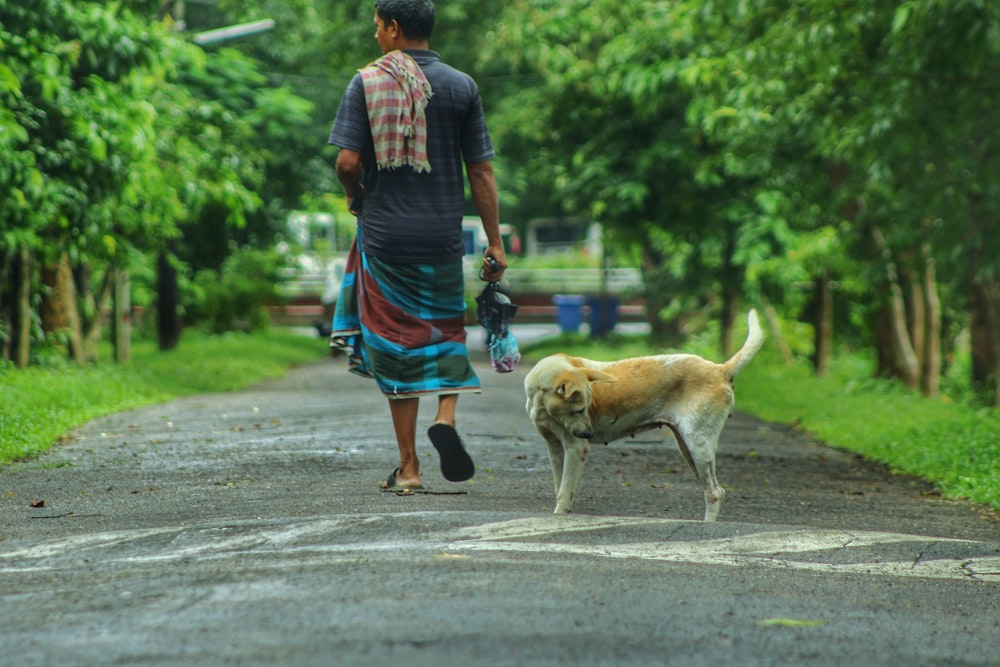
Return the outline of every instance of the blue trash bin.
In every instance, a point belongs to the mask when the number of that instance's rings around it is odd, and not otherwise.
[[[556,305],[557,313],[556,311],[558,325],[563,333],[574,333],[578,331],[582,321],[582,309],[585,301],[585,297],[581,295],[554,295],[552,301]]]
[[[586,299],[590,310],[590,336],[595,337],[613,331],[617,323],[619,306],[619,298],[612,296],[593,296]]]

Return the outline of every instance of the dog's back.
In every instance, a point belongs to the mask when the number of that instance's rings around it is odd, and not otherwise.
[[[607,373],[615,378],[614,383],[601,383],[593,385],[593,398],[590,411],[592,416],[609,415],[602,420],[609,424],[619,423],[626,414],[639,414],[655,412],[651,404],[664,405],[680,399],[689,404],[699,393],[710,393],[713,400],[723,400],[733,405],[732,383],[735,376],[747,366],[763,344],[764,337],[755,310],[748,312],[748,335],[740,349],[726,362],[718,364],[692,354],[663,354],[631,358],[617,361],[603,362],[563,355],[564,360],[554,365],[566,364]],[[635,418],[624,420],[635,423]]]
[[[750,362],[763,344],[764,338],[756,311],[751,309],[748,314],[748,334],[741,348],[726,362],[718,364],[692,354],[664,354],[630,358],[616,361],[599,361],[557,353],[539,361],[525,379],[528,413],[532,412],[533,395],[553,391],[577,373],[611,376],[595,383],[590,377],[588,404],[590,416],[607,425],[617,425],[613,432],[605,432],[602,437],[605,442],[622,437],[619,433],[631,429],[647,419],[651,420],[663,406],[682,400],[689,403],[700,393],[712,394],[711,399],[733,403],[732,381]],[[583,385],[589,381],[581,376],[573,385]]]

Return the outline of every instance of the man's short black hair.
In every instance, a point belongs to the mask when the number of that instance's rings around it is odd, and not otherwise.
[[[418,40],[430,39],[435,19],[435,7],[432,0],[376,0],[376,11],[384,23],[388,24],[395,20],[407,38]]]

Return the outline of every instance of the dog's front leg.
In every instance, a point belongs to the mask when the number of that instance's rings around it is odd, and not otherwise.
[[[553,476],[555,495],[558,497],[563,477],[564,459],[564,448],[562,442],[556,434],[546,430],[542,434],[548,448],[549,458]]]
[[[581,479],[585,463],[589,455],[590,447],[588,441],[577,438],[570,438],[564,445],[564,458],[562,468],[561,482],[558,486],[556,507],[553,513],[567,513],[571,511],[576,490]]]

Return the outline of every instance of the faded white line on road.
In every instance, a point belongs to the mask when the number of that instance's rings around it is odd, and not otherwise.
[[[0,553],[0,573],[18,573],[76,567],[83,558],[99,559],[106,563],[138,564],[176,560],[215,561],[251,556],[279,560],[285,557],[321,559],[334,555],[352,555],[359,558],[417,552],[570,554],[605,559],[627,559],[729,566],[751,566],[828,573],[848,573],[1000,582],[1000,557],[978,556],[933,559],[922,556],[931,544],[969,544],[973,551],[982,552],[982,542],[891,533],[800,529],[765,530],[720,538],[671,540],[670,536],[698,530],[702,522],[647,518],[576,515],[546,515],[433,530],[435,520],[453,524],[462,513],[405,513],[369,515],[347,515],[290,521],[245,521],[108,532],[65,537]],[[914,556],[910,562],[887,556],[879,558],[859,549],[913,542]],[[588,544],[586,539],[565,540],[588,533],[608,535],[633,530],[644,532],[644,541],[635,542],[622,535],[609,544]],[[351,530],[380,521],[395,524],[374,540],[370,529],[360,541]],[[855,562],[823,562],[839,551],[854,556]],[[416,536],[400,528],[416,522],[429,531]],[[650,541],[648,532],[655,529],[664,539]]]
[[[135,530],[111,531],[99,533],[71,536],[5,552],[0,552],[0,558],[10,560],[48,558],[59,556],[67,552],[73,552],[119,544],[148,537],[178,532],[182,529],[171,527],[162,528]]]
[[[758,566],[832,573],[862,573],[891,576],[960,579],[1000,582],[1000,558],[984,557],[961,559],[916,559],[912,562],[885,561],[842,564],[783,558],[782,555],[815,553],[819,554],[898,543],[969,543],[964,540],[882,532],[855,532],[828,530],[796,529],[763,532],[709,540],[644,542],[596,545],[514,541],[564,534],[648,525],[687,524],[693,523],[667,520],[570,515],[525,518],[473,526],[456,531],[459,540],[448,546],[452,550],[569,554],[606,558],[620,558],[733,566]]]
[[[730,551],[717,545],[694,542],[679,542],[596,545],[493,541],[460,542],[449,545],[448,549],[454,551],[501,552],[546,554],[570,554],[604,558],[650,560],[708,565],[741,566],[752,566],[831,573],[855,573],[907,577],[958,579],[1000,582],[1000,558],[990,557],[958,559],[924,560],[916,562],[869,562],[842,564],[787,559],[778,557],[779,551],[756,553],[741,544],[737,537],[730,545],[736,548]],[[816,537],[804,532],[801,536],[805,541]]]

